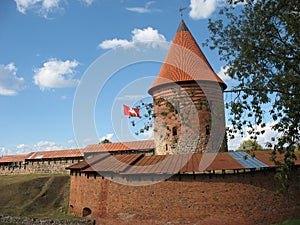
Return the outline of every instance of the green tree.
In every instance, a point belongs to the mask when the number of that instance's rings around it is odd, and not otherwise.
[[[110,141],[110,140],[105,138],[105,139],[102,140],[99,144],[113,143]]]
[[[255,140],[257,136],[264,132],[264,129],[256,129],[257,126],[264,128],[269,116],[273,121],[273,129],[279,132],[280,137],[272,140],[275,144],[268,144],[268,148],[273,148],[273,160],[278,166],[278,176],[283,182],[283,188],[288,189],[289,172],[295,160],[294,147],[300,141],[300,112],[299,108],[300,102],[300,28],[299,0],[293,0],[229,0],[228,5],[219,11],[221,18],[215,21],[209,20],[209,28],[211,35],[206,44],[212,49],[218,49],[220,59],[227,63],[227,75],[239,82],[232,90],[236,95],[234,99],[225,105],[230,111],[232,127],[228,132],[232,139],[236,133],[242,133],[246,125],[251,138]],[[279,162],[276,158],[277,153],[284,154],[284,163]],[[265,105],[269,105],[270,110],[265,111]],[[236,4],[244,1],[244,4]]]
[[[255,140],[246,140],[242,142],[239,147],[238,150],[245,151],[247,151],[260,150],[264,148]]]

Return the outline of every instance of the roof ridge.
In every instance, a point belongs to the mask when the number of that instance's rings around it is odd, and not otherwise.
[[[181,19],[181,21],[178,27],[177,32],[182,31],[189,31],[189,30],[183,19]]]
[[[121,144],[125,143],[123,144],[130,143],[134,143],[149,142],[154,142],[154,140],[134,140],[136,141],[132,141],[118,142],[103,143],[101,143],[91,144],[87,146],[88,148],[88,146],[101,145],[117,144]]]

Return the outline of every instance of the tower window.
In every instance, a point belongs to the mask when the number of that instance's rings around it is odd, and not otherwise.
[[[172,128],[172,132],[173,136],[177,136],[177,127],[176,126]]]
[[[178,102],[176,103],[175,104],[175,113],[178,114],[180,113],[180,106]]]
[[[208,125],[206,125],[206,135],[209,136],[210,134],[210,126]]]

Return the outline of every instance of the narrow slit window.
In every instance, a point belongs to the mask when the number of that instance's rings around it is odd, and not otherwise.
[[[177,136],[177,127],[173,127],[172,130],[172,132],[173,136]]]
[[[210,134],[210,126],[208,125],[206,125],[206,135],[209,136]]]

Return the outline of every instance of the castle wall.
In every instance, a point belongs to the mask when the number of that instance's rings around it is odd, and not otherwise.
[[[82,160],[83,159],[77,158],[75,159],[54,159],[35,161],[28,161],[24,164],[20,163],[16,163],[4,164],[0,165],[0,175],[5,175],[24,174],[34,174],[32,173],[41,174],[68,174],[70,170],[66,170],[65,168],[74,164]]]
[[[83,174],[71,174],[69,213],[79,216],[83,216],[83,209],[87,208],[91,210],[91,218],[96,220],[98,224],[164,224],[168,223],[177,224],[245,224],[249,225],[266,224],[271,224],[280,221],[299,216],[300,205],[299,207],[300,196],[299,183],[296,179],[292,181],[292,196],[289,201],[286,196],[275,196],[274,193],[279,187],[278,183],[274,179],[274,171],[264,171],[264,172],[218,175],[213,175],[211,178],[206,175],[181,175],[177,175],[166,181],[146,186],[130,186],[118,184],[103,178],[100,175],[87,177]],[[295,178],[300,175],[299,169],[294,175]]]
[[[159,155],[170,154],[178,154],[196,152],[206,152],[208,143],[210,137],[212,116],[210,107],[212,103],[222,103],[219,108],[224,112],[223,99],[222,95],[217,95],[216,87],[217,88],[221,89],[218,83],[212,82],[199,82],[202,86],[195,82],[185,82],[178,85],[174,84],[160,88],[153,92],[153,97],[155,117],[154,123],[155,133],[154,131],[155,146],[156,144],[155,154]],[[216,144],[212,147],[215,152],[217,147],[221,151],[225,151],[224,147]],[[214,136],[214,140],[221,138],[221,144],[223,141],[224,133]],[[224,120],[216,126],[225,128],[225,124]],[[213,112],[217,112],[216,106]],[[206,96],[210,96],[209,100]],[[217,118],[215,114],[213,118]],[[212,145],[215,143],[209,143]]]

